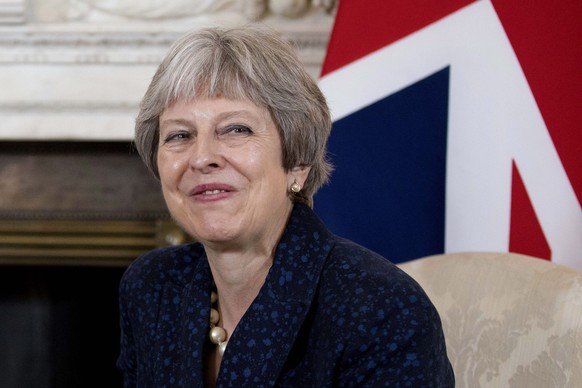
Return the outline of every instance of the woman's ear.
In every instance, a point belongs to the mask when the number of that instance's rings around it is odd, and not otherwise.
[[[289,171],[288,176],[289,181],[288,183],[288,187],[296,183],[303,187],[310,171],[312,167],[308,166],[297,166]]]

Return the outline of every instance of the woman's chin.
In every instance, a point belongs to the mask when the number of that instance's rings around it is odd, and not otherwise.
[[[231,224],[230,227],[213,227],[208,224],[201,228],[195,228],[191,233],[196,240],[200,242],[204,245],[216,245],[223,244],[227,245],[239,239],[241,234],[240,231],[236,230],[235,231]]]

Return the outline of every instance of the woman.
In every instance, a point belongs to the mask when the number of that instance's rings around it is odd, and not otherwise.
[[[199,243],[155,250],[144,255],[128,268],[120,288],[122,339],[118,366],[124,371],[126,385],[143,387],[196,386],[418,386],[448,387],[454,385],[438,314],[418,284],[381,256],[330,233],[311,210],[312,195],[325,183],[330,172],[325,147],[332,123],[324,97],[290,46],[271,31],[254,25],[231,30],[207,29],[187,34],[175,43],[157,71],[143,99],[136,125],[136,146],[145,163],[160,180],[164,198],[173,217]]]

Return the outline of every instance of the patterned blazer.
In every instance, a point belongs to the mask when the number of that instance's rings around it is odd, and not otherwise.
[[[219,372],[217,387],[369,387],[373,386],[454,387],[454,376],[447,356],[440,319],[434,307],[419,285],[386,259],[354,243],[336,236],[329,232],[309,207],[297,203],[274,255],[274,262],[258,295],[231,335]],[[199,243],[155,250],[142,256],[127,269],[120,286],[120,303],[122,338],[118,367],[124,371],[125,387],[204,387],[204,356],[206,347],[213,346],[208,339],[212,274],[203,248]]]

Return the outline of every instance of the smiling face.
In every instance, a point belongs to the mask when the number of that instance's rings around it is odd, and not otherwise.
[[[305,172],[285,171],[282,166],[282,153],[279,133],[267,109],[259,107],[247,100],[231,100],[220,98],[198,98],[192,101],[176,103],[165,110],[160,117],[160,136],[157,160],[163,194],[169,209],[176,221],[189,233],[209,248],[241,247],[256,244],[274,247],[285,225],[293,205],[286,192],[296,178],[302,184],[306,176]]]

